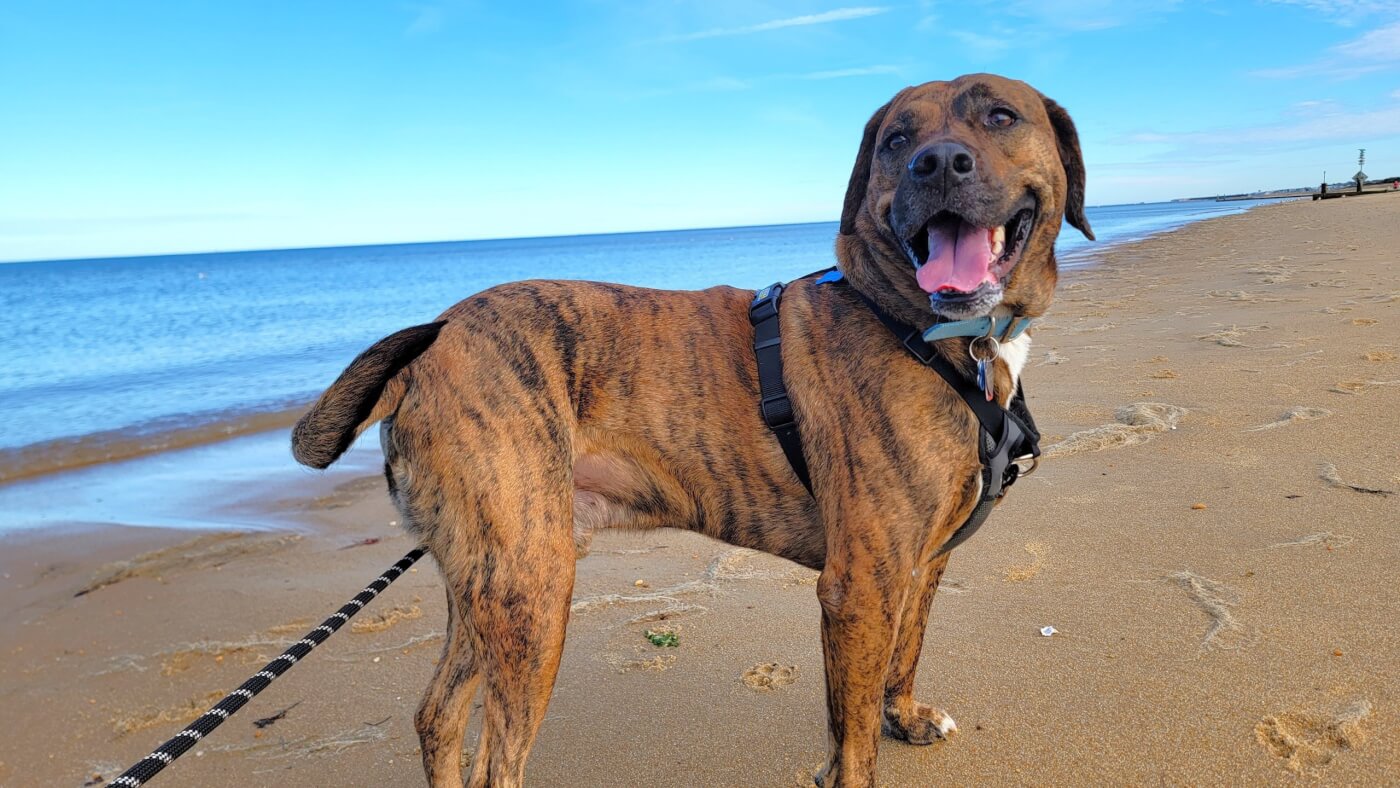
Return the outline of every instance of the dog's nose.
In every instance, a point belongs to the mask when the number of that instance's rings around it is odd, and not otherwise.
[[[975,159],[970,151],[963,145],[953,142],[942,142],[929,145],[917,152],[908,165],[911,174],[921,180],[942,180],[947,186],[955,185],[971,178],[975,171]]]

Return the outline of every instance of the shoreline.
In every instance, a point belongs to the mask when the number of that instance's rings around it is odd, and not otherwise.
[[[1400,486],[1395,413],[1400,413],[1400,344],[1389,329],[1400,315],[1400,274],[1389,251],[1400,246],[1400,198],[1279,204],[1200,222],[1105,250],[1098,265],[1065,270],[1051,314],[1037,331],[1025,380],[1049,456],[954,557],[934,605],[917,682],[918,698],[949,710],[961,733],[931,748],[881,742],[880,779],[890,785],[996,780],[1014,784],[1197,782],[1225,775],[1251,785],[1294,778],[1363,785],[1400,768],[1400,676],[1400,644],[1387,621],[1400,606],[1395,506]],[[330,473],[293,472],[282,441],[257,436],[0,486],[0,506],[40,506],[6,491],[38,489],[93,521],[102,511],[67,499],[129,494],[117,507],[146,506],[150,521],[196,517],[213,530],[143,529],[138,521],[61,534],[44,527],[0,538],[6,596],[0,632],[0,714],[23,722],[0,746],[0,784],[17,786],[109,780],[199,712],[210,694],[234,686],[412,546],[384,495],[372,429]],[[820,764],[826,741],[815,572],[668,528],[662,531],[600,534],[578,571],[564,665],[526,777],[531,784],[694,784],[800,785]],[[394,585],[348,628],[170,769],[190,784],[421,783],[412,716],[441,644],[446,612],[440,580],[427,560]],[[679,631],[679,648],[655,648],[641,634],[661,620]],[[289,526],[228,536],[224,525],[261,517]],[[251,723],[300,702],[266,730]]]
[[[289,428],[316,397],[310,396],[279,403],[274,407],[261,409],[242,407],[222,413],[188,414],[167,417],[158,421],[82,435],[54,439],[12,448],[0,448],[0,496],[10,486],[98,466],[111,466],[146,457],[204,447],[252,435],[269,435]],[[1108,238],[1091,246],[1072,246],[1059,254],[1061,269],[1068,270],[1088,266],[1117,247],[1175,232],[1203,221],[1210,221],[1221,216],[1209,215],[1184,219],[1179,223]],[[0,540],[9,529],[0,521]],[[720,230],[737,228],[702,228]],[[823,223],[803,223],[798,226]]]

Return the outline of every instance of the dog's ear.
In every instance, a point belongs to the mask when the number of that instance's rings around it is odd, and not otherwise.
[[[839,231],[841,235],[854,235],[856,231],[856,219],[864,201],[871,170],[871,163],[879,129],[894,100],[877,109],[867,123],[845,196]]]
[[[1053,100],[1042,95],[1045,108],[1057,137],[1059,156],[1066,174],[1068,183],[1065,216],[1069,224],[1079,230],[1090,240],[1096,239],[1084,212],[1086,172],[1076,128],[1067,111]]]

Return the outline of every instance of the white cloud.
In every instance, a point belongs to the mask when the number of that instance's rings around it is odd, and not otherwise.
[[[1338,79],[1347,79],[1395,67],[1400,64],[1400,22],[1395,22],[1386,26],[1374,29],[1356,38],[1331,47],[1327,56],[1319,60],[1293,66],[1252,71],[1253,76],[1276,79],[1288,79],[1310,76],[1320,76]]]
[[[1331,141],[1362,144],[1371,140],[1400,137],[1400,105],[1352,112],[1336,110],[1305,118],[1292,118],[1278,122],[1247,127],[1225,128],[1175,134],[1143,133],[1128,135],[1122,141],[1130,143],[1173,144],[1179,149],[1195,146],[1209,146],[1214,150],[1296,145]]]
[[[660,40],[666,42],[674,42],[747,35],[782,29],[832,23],[869,17],[885,13],[892,10],[888,7],[875,7],[863,6],[841,8],[826,12],[772,20],[752,25],[713,29],[664,37]]]
[[[956,31],[948,31],[957,40],[974,56],[984,59],[991,59],[999,56],[1008,50],[1012,45],[1013,41],[1011,36],[995,36],[967,31]]]
[[[1005,8],[1012,14],[1031,19],[1047,27],[1079,32],[1102,30],[1153,19],[1160,14],[1173,11],[1180,4],[1180,0],[1017,0]],[[1004,0],[995,0],[995,5],[1001,5]]]
[[[1400,21],[1372,30],[1358,38],[1335,47],[1334,50],[1343,56],[1381,61],[1400,61]]]
[[[819,71],[797,75],[799,79],[814,80],[823,80],[867,76],[894,74],[900,73],[901,68],[891,65],[873,65],[864,67]]]
[[[1400,13],[1400,0],[1266,0],[1274,4],[1298,7],[1322,14],[1343,25],[1351,25],[1365,17],[1377,14],[1393,14]]]

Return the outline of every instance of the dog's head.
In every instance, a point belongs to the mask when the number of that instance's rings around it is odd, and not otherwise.
[[[892,313],[914,323],[926,324],[931,313],[950,320],[985,316],[1003,304],[1016,314],[1039,316],[1048,308],[1057,278],[1053,246],[1063,220],[1094,239],[1084,212],[1085,169],[1074,124],[1064,109],[1025,83],[983,73],[904,89],[876,112],[867,124],[846,195],[837,246],[841,267],[852,283]]]

